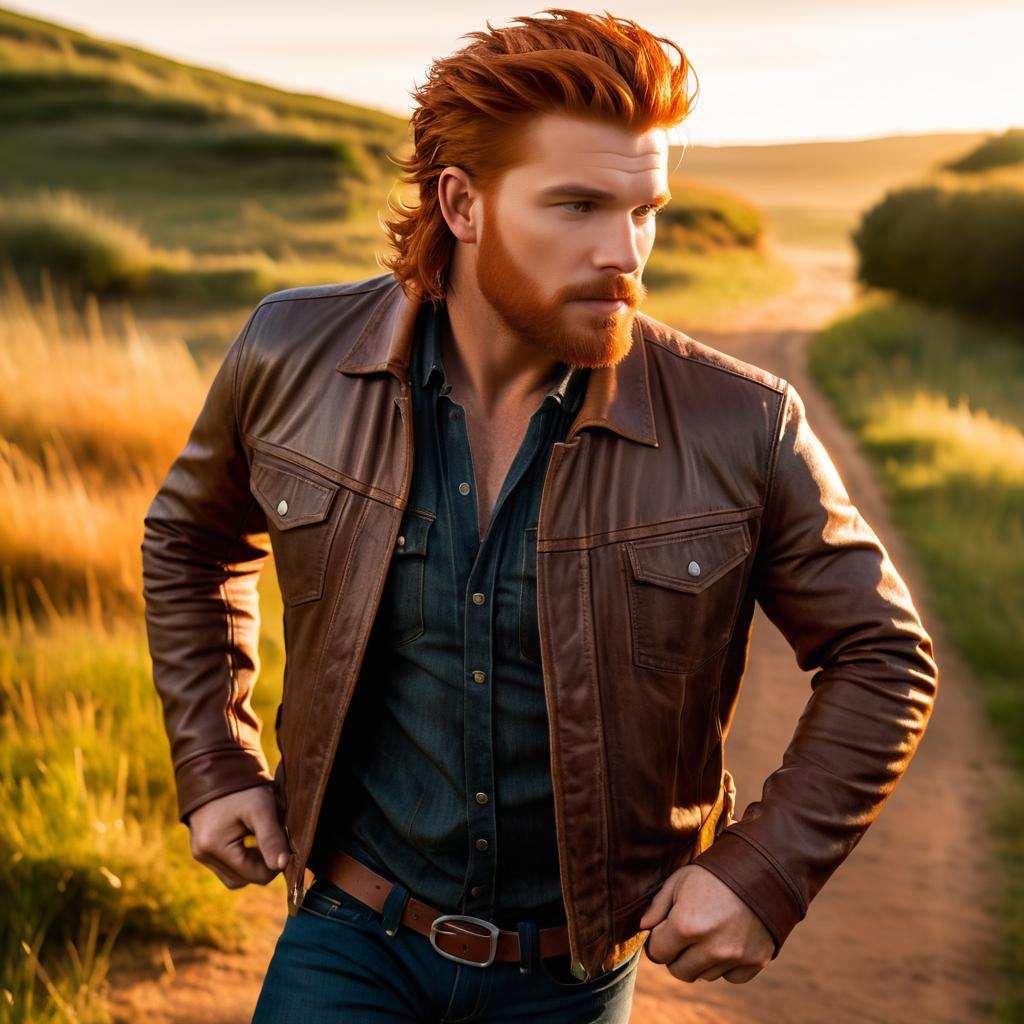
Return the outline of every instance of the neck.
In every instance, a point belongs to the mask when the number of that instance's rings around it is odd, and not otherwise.
[[[449,282],[447,305],[447,322],[439,340],[446,376],[463,404],[468,404],[485,416],[534,406],[564,371],[563,364],[541,348],[518,335],[484,298],[472,277],[459,269],[455,260]]]

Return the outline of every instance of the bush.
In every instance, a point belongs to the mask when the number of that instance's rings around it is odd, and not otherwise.
[[[994,323],[1024,320],[1024,290],[1021,286],[1021,268],[1024,264],[1024,189],[1011,183],[960,183],[948,182],[919,186],[888,193],[884,199],[866,212],[852,237],[859,254],[858,279],[869,285],[887,289]]]
[[[704,252],[714,249],[738,247],[755,248],[760,242],[764,227],[762,215],[757,209],[735,195],[679,180],[671,180],[670,187],[673,197],[672,202],[657,217],[659,245],[674,249]]]
[[[44,188],[35,196],[0,200],[0,259],[10,261],[28,286],[36,289],[42,270],[48,269],[80,290],[129,293],[143,290],[149,279],[153,254],[148,240],[140,230],[90,206],[74,193],[64,190],[53,192]]]

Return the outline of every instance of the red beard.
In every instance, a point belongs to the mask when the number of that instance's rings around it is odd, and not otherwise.
[[[569,365],[592,368],[617,364],[630,351],[636,310],[646,296],[646,288],[625,274],[560,289],[548,303],[539,296],[537,284],[524,273],[504,245],[492,212],[480,237],[477,267],[477,283],[482,294],[512,330],[524,340]],[[612,296],[623,299],[627,306],[609,313],[595,311],[570,300]]]

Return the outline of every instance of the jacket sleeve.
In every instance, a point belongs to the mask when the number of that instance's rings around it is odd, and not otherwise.
[[[713,873],[739,895],[764,923],[776,941],[773,960],[793,927],[806,915],[808,904],[857,844],[906,769],[927,724],[937,692],[938,672],[929,635],[925,631],[907,588],[872,529],[851,502],[833,462],[807,422],[803,401],[791,384],[786,383],[752,581],[758,602],[792,647],[801,670],[819,669],[811,678],[812,691],[781,764],[764,782],[761,800],[750,803],[741,819],[725,827],[715,843],[692,861]]]
[[[165,727],[169,738],[181,821],[185,823],[191,811],[211,799],[272,780],[260,743],[261,722],[251,706],[251,691],[259,671],[258,651],[259,617],[257,581],[270,550],[265,517],[250,493],[248,462],[238,428],[237,410],[238,380],[246,338],[260,310],[257,305],[221,363],[184,449],[180,452],[145,514],[142,552],[145,617],[155,685],[162,701]]]

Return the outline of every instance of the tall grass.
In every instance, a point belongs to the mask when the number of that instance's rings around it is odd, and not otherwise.
[[[141,618],[139,547],[144,510],[198,411],[213,367],[198,368],[182,344],[152,344],[124,310],[119,320],[92,300],[82,314],[54,294],[34,305],[10,278],[0,297],[0,387],[5,397],[0,415],[0,893],[0,1024],[108,1020],[103,994],[108,966],[118,950],[160,938],[232,947],[244,938],[235,895],[190,857],[187,831],[178,822],[169,751]],[[266,683],[257,688],[257,708],[265,721],[279,698],[282,647],[273,615],[260,645]],[[261,602],[280,608],[272,573],[261,582]]]
[[[0,391],[6,396],[0,407],[0,553],[32,609],[44,608],[44,594],[64,614],[84,607],[87,600],[129,613],[140,610],[140,546],[143,511],[177,451],[181,449],[204,392],[203,375],[183,344],[151,343],[126,312],[118,328],[104,322],[95,299],[91,299],[82,316],[52,293],[45,302],[31,304],[10,274],[0,298],[0,324],[4,325],[5,346],[0,352]]]
[[[896,301],[873,295],[860,310],[818,335],[811,348],[810,370],[880,470],[894,518],[919,559],[943,627],[973,669],[982,686],[987,709],[1018,768],[1017,782],[997,803],[992,826],[1003,866],[1000,1021],[1024,1020],[1024,686],[1024,417],[1024,329],[991,330],[909,301]]]

